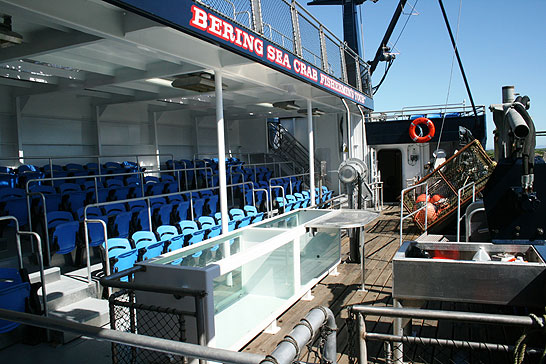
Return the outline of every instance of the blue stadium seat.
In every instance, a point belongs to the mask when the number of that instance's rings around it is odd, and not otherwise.
[[[15,188],[4,188],[0,190],[0,211],[2,216],[9,215],[13,216],[18,219],[19,227],[24,226],[28,224],[28,213],[26,195],[25,191],[23,189]]]
[[[207,215],[213,215],[217,212],[218,208],[219,195],[211,195],[205,199],[205,211]]]
[[[108,224],[109,236],[115,237],[126,238],[129,236],[131,220],[132,220],[132,213],[127,211],[124,204],[120,203],[116,203],[103,206],[104,215],[108,217]]]
[[[15,188],[17,185],[18,181],[17,177],[14,173],[6,172],[0,172],[0,188]]]
[[[76,239],[79,228],[79,222],[74,220],[72,214],[66,211],[54,211],[47,214],[48,231],[50,238],[50,246],[52,251],[58,254],[66,254],[72,252],[76,246]]]
[[[251,221],[251,217],[250,216],[246,216],[245,212],[241,209],[239,209],[233,208],[229,210],[229,213],[231,220],[236,221],[236,229],[241,228],[249,225]]]
[[[251,217],[251,224],[262,221],[264,216],[264,212],[258,212],[255,206],[249,205],[247,205],[243,207],[247,217],[248,216]]]
[[[58,211],[61,207],[61,201],[62,203],[61,195],[57,193],[57,192],[53,186],[43,185],[34,185],[29,188],[30,192],[35,192],[43,194],[45,201],[46,205],[46,209],[48,212],[53,211]],[[39,196],[32,196],[32,211],[34,215],[43,214],[43,199]]]
[[[87,192],[82,190],[80,185],[73,183],[64,183],[59,186],[60,193],[62,196],[62,202],[64,210],[73,212],[75,214],[79,208],[84,207],[85,203],[87,199]]]
[[[104,231],[103,226],[99,223],[88,223],[87,226],[88,231],[89,247],[101,246],[104,242]],[[87,207],[87,219],[102,220],[108,227],[108,217],[103,215],[101,210],[97,207]],[[84,223],[84,208],[80,208],[78,211],[78,218],[80,222]],[[83,234],[85,230],[82,226],[81,233]]]
[[[195,198],[197,199],[193,199],[193,204],[194,218],[199,218],[197,217],[203,216],[203,210],[205,202],[205,199],[201,198]]]
[[[23,282],[17,269],[7,268],[0,268],[0,308],[20,312],[25,312],[25,304],[30,294],[30,284],[27,282]],[[19,326],[20,324],[12,321],[0,320],[0,334],[8,332]]]
[[[199,227],[201,230],[205,230],[205,239],[209,239],[220,235],[221,233],[221,226],[217,225],[216,221],[213,217],[207,216],[202,216],[198,218],[198,223]]]
[[[164,204],[160,206],[156,215],[156,220],[155,222],[157,226],[164,225],[170,225],[173,211],[176,205],[174,203],[172,204]]]
[[[109,238],[108,241],[108,254],[110,263],[111,273],[116,273],[133,267],[137,260],[138,255],[138,251],[132,247],[128,239],[124,238]],[[125,277],[120,280],[127,281],[129,277]],[[105,246],[103,243],[103,249]]]
[[[296,193],[298,192],[294,193],[294,198],[295,196],[296,200],[300,202],[300,207],[305,208],[309,206],[310,198],[306,198],[302,193]]]
[[[184,236],[178,232],[178,230],[175,226],[167,225],[162,225],[157,228],[157,233],[159,236],[161,242],[163,242],[165,251],[167,252],[171,252],[182,248],[184,244]],[[181,263],[182,259],[177,259],[170,263],[176,265]]]
[[[164,246],[162,241],[158,242],[154,233],[150,231],[136,231],[131,237],[134,242],[135,246],[139,251],[139,257],[141,260],[145,260],[156,257],[162,254]]]
[[[188,201],[180,201],[182,202],[174,203],[173,214],[173,220],[176,221],[185,220],[189,218],[190,216],[189,217],[190,202]]]

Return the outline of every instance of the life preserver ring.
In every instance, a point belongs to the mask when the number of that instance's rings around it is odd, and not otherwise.
[[[412,121],[409,128],[409,135],[411,139],[415,142],[420,143],[424,143],[430,141],[434,137],[435,133],[435,127],[433,123],[430,119],[424,117],[420,117]],[[426,125],[428,129],[428,134],[420,137],[416,133],[416,127],[419,125]]]

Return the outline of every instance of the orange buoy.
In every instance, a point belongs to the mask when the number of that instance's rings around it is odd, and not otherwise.
[[[432,203],[436,203],[440,201],[440,200],[444,198],[444,197],[438,194],[436,194],[432,196],[430,200]]]
[[[437,217],[437,210],[435,205],[427,201],[426,205],[426,209],[422,210],[416,213],[415,216],[415,220],[424,226],[425,222],[425,210],[426,210],[427,223],[429,224],[434,221]],[[416,210],[424,206],[424,202],[417,204]]]
[[[426,201],[426,194],[422,194],[418,196],[416,200],[417,203],[424,202]],[[430,202],[430,198],[429,196],[429,200]]]
[[[415,142],[420,143],[424,143],[430,141],[434,137],[435,133],[435,127],[433,123],[430,119],[424,117],[420,117],[412,121],[409,128],[409,135],[411,139]],[[419,125],[426,125],[428,129],[428,133],[423,136],[418,136],[416,132],[416,127]]]

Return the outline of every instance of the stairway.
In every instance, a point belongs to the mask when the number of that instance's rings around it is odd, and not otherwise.
[[[49,313],[49,317],[53,317],[63,319],[95,326],[103,326],[109,323],[109,308],[108,301],[100,299],[100,288],[98,283],[94,281],[87,283],[87,268],[85,268],[62,275],[59,267],[53,267],[45,270],[45,275],[47,302]],[[70,342],[70,341],[79,337],[69,333],[55,332],[53,336],[54,341],[61,344]],[[40,276],[38,272],[28,275],[32,283],[40,281]],[[103,265],[99,264],[91,267],[93,271],[100,269]],[[40,302],[42,302],[42,289],[38,291]]]
[[[278,122],[268,121],[268,136],[270,152],[284,160],[293,162],[294,164],[301,173],[309,173],[309,150],[304,146],[286,129]],[[315,158],[315,170],[316,172],[320,171],[320,161]]]

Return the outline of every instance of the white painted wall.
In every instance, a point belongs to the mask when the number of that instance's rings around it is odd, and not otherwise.
[[[428,144],[414,144],[392,144],[376,145],[374,147],[378,153],[382,150],[389,149],[395,149],[400,151],[402,155],[402,185],[404,189],[406,186],[406,180],[413,178],[417,176],[422,177],[424,176],[424,172],[423,168],[424,164],[430,160],[430,156]],[[408,147],[416,145],[419,147],[419,159],[415,165],[411,166],[408,162]]]

